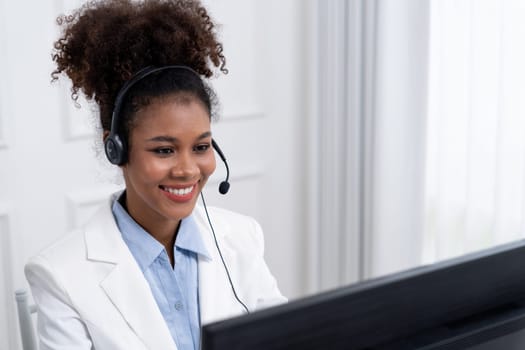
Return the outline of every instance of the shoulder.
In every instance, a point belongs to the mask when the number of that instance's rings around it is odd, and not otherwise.
[[[261,255],[264,249],[264,239],[261,227],[257,221],[252,217],[222,208],[208,206],[209,222],[205,209],[201,206],[197,206],[194,212],[196,218],[204,232],[210,232],[212,226],[218,239],[224,243],[232,245],[232,248],[242,248],[243,251],[258,251]]]
[[[109,221],[114,221],[110,207],[107,202],[98,208],[94,215],[82,226],[70,231],[29,259],[25,267],[26,275],[28,270],[45,268],[53,271],[67,274],[69,271],[73,274],[75,270],[81,264],[87,261],[88,251],[87,237],[86,232],[91,231],[100,231],[102,226],[107,226]]]
[[[85,255],[85,247],[83,243],[83,235],[81,230],[75,230],[66,235],[34,256],[25,264],[24,271],[25,276],[31,288],[33,296],[36,302],[41,302],[42,295],[52,295],[66,304],[72,304],[66,292],[69,281],[73,281],[79,277],[76,269],[80,261],[79,256]]]
[[[83,230],[81,229],[77,229],[70,232],[47,247],[34,256],[30,258],[26,266],[31,266],[35,264],[44,264],[46,263],[54,265],[59,265],[66,261],[71,261],[76,259],[80,256],[85,255],[85,248]]]
[[[239,226],[260,226],[255,219],[249,216],[238,213],[227,209],[216,207],[208,207],[208,211],[210,218],[219,223],[223,224],[227,224]],[[204,216],[206,215],[204,208],[200,206],[195,208]]]

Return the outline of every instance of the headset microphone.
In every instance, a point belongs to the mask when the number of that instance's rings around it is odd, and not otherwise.
[[[230,187],[230,183],[228,182],[229,178],[229,168],[225,157],[222,151],[216,142],[212,138],[212,146],[216,152],[217,152],[224,164],[226,168],[226,179],[220,183],[219,188],[219,192],[224,195],[228,192]]]

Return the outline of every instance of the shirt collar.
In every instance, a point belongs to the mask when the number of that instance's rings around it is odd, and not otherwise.
[[[114,201],[112,207],[112,211],[120,231],[124,240],[137,261],[142,271],[145,271],[164,250],[164,246],[143,229],[127,212],[120,203],[118,197]],[[209,259],[212,259],[204,244],[200,231],[192,214],[182,220],[180,226],[175,243],[175,247],[201,255]]]
[[[211,260],[211,256],[206,248],[202,239],[201,233],[194,217],[193,213],[187,217],[182,220],[180,225],[175,244],[176,248],[187,250],[203,256]]]

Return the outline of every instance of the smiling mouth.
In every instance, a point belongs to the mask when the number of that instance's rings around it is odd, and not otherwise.
[[[159,186],[162,190],[168,192],[173,195],[180,196],[185,196],[191,193],[193,190],[195,186],[196,185],[194,185],[184,188],[173,188],[165,186]]]

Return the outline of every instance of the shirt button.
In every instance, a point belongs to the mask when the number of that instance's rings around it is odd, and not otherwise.
[[[179,311],[183,308],[183,306],[181,302],[176,302],[175,304],[175,308],[178,312]]]

